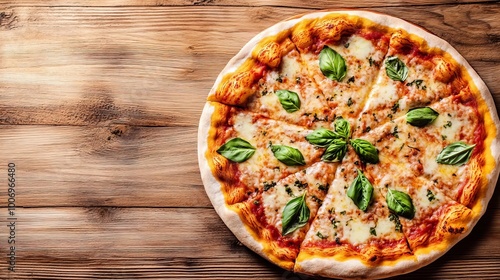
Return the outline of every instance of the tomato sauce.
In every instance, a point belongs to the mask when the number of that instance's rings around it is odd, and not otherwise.
[[[474,112],[474,114],[479,120],[477,125],[474,131],[473,143],[476,145],[473,151],[472,156],[481,155],[484,151],[484,141],[487,136],[485,125],[478,108],[478,104],[476,98],[471,94],[461,94],[454,97],[453,101],[464,105],[471,108]]]
[[[363,31],[365,30],[359,30],[356,34],[368,40],[375,41],[384,40],[388,42],[390,38],[388,37],[386,32],[383,32],[375,30]]]
[[[251,205],[251,210],[253,214],[256,218],[261,227],[267,229],[271,235],[269,239],[276,241],[279,247],[285,248],[289,248],[293,250],[298,254],[299,249],[300,245],[300,240],[295,240],[285,236],[282,236],[280,232],[277,228],[272,225],[268,224],[267,222],[263,205],[260,203]]]
[[[407,231],[407,238],[410,240],[416,240],[420,238],[422,236],[431,236],[436,230],[437,225],[439,220],[435,219],[427,219],[424,221],[420,222],[418,227],[410,228],[408,233]]]

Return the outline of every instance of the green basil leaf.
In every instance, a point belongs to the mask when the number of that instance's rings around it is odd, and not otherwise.
[[[367,140],[361,139],[352,139],[354,140],[350,140],[350,143],[353,147],[355,151],[358,155],[364,162],[371,163],[375,164],[379,162],[378,152],[376,148],[369,142]]]
[[[271,149],[275,157],[281,162],[289,166],[292,166],[305,165],[305,161],[303,156],[302,154],[298,149],[291,147],[283,145],[273,145],[272,144]]]
[[[408,219],[412,219],[415,214],[415,210],[412,201],[411,197],[407,194],[403,192],[391,189],[389,189],[386,197],[386,201],[389,209],[398,215],[399,215]]]
[[[438,155],[436,159],[438,163],[450,165],[462,165],[468,162],[470,158],[475,145],[468,145],[463,142],[456,142],[449,145],[442,150]]]
[[[279,90],[275,92],[282,106],[288,113],[292,113],[299,110],[301,105],[301,102],[298,94],[292,91],[286,90]]]
[[[325,46],[320,53],[319,58],[319,66],[322,73],[328,78],[332,80],[340,81],[346,76],[347,70],[346,64],[344,58],[334,50],[327,46]]]
[[[349,122],[341,117],[336,119],[334,124],[335,126],[335,132],[342,136],[346,141],[350,136],[350,126]]]
[[[322,156],[321,160],[325,161],[326,162],[341,162],[344,157],[347,151],[347,142],[341,139],[334,139],[332,143],[327,148]]]
[[[323,128],[319,128],[314,131],[308,135],[306,136],[306,140],[310,143],[317,146],[321,147],[325,147],[329,145],[336,139],[338,139],[342,137],[337,133],[327,129]]]
[[[406,115],[406,121],[413,126],[422,127],[427,126],[425,125],[432,123],[438,116],[440,114],[431,108],[427,107],[423,107],[421,108],[414,108],[408,111]]]
[[[347,191],[347,196],[352,199],[355,205],[362,211],[366,211],[369,205],[372,198],[374,188],[370,182],[363,173],[359,170],[357,170],[358,175],[351,184]]]
[[[282,217],[282,234],[283,236],[287,235],[291,233],[297,229],[302,227],[306,225],[309,219],[310,215],[310,211],[306,203],[306,192],[302,196],[291,199],[286,205],[283,210]]]
[[[256,148],[252,146],[249,142],[240,138],[233,138],[220,147],[217,152],[226,158],[232,161],[239,163],[243,162],[250,158],[255,152]]]
[[[404,63],[399,58],[395,57],[390,57],[386,60],[385,64],[386,68],[386,73],[392,80],[399,81],[405,81],[408,75],[408,69]]]

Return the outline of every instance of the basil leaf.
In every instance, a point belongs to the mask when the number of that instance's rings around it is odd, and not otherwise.
[[[438,155],[436,159],[438,163],[450,165],[462,165],[466,163],[470,158],[475,145],[468,145],[463,142],[456,142],[449,145],[442,150]]]
[[[368,163],[371,163],[375,164],[379,162],[378,152],[376,148],[369,142],[367,140],[361,139],[352,139],[354,140],[350,140],[350,143],[353,147],[355,151],[361,159],[362,160]]]
[[[322,160],[326,162],[341,162],[344,157],[347,151],[347,142],[341,139],[334,139],[333,141],[328,147],[322,156],[321,160]]]
[[[342,136],[346,141],[350,136],[350,126],[349,122],[341,117],[335,120],[335,132]]]
[[[331,144],[336,139],[341,138],[341,136],[337,133],[327,129],[323,128],[319,128],[314,131],[308,135],[306,136],[306,140],[310,143],[317,146],[321,147],[325,147]]]
[[[271,149],[275,157],[281,162],[289,166],[305,165],[305,161],[303,156],[299,150],[295,148],[283,145],[273,145],[272,144]]]
[[[421,108],[414,108],[408,111],[406,115],[406,121],[413,126],[422,127],[427,126],[425,125],[432,123],[438,116],[440,114],[431,108],[427,107],[423,107]]]
[[[347,69],[345,61],[340,54],[339,54],[334,50],[327,46],[325,46],[320,53],[319,58],[319,66],[322,73],[328,78],[332,80],[341,81],[346,75]]]
[[[226,158],[232,161],[239,163],[243,162],[250,158],[255,152],[256,148],[252,146],[249,142],[240,138],[233,138],[220,147],[217,152]]]
[[[386,60],[385,64],[386,68],[386,73],[392,80],[399,81],[405,81],[408,75],[408,69],[404,63],[399,58],[395,57],[390,57]]]
[[[389,209],[398,215],[399,215],[408,219],[412,219],[415,214],[415,210],[412,201],[411,197],[407,194],[403,192],[391,189],[389,189],[386,197],[386,201]]]
[[[310,215],[310,211],[306,203],[305,196],[306,198],[306,192],[302,196],[291,199],[286,205],[283,210],[282,215],[282,234],[283,236],[287,235],[291,233],[297,229],[306,225],[309,219]]]
[[[275,92],[282,106],[288,113],[292,113],[299,110],[301,105],[301,102],[298,94],[292,91],[286,90],[279,90]]]
[[[363,173],[359,170],[357,170],[358,175],[351,184],[347,191],[347,196],[352,199],[355,205],[362,211],[366,211],[369,205],[372,198],[373,192],[373,186]]]

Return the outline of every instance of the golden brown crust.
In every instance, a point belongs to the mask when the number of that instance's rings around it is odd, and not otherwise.
[[[245,189],[241,187],[234,179],[234,173],[236,169],[236,164],[230,161],[218,153],[217,154],[217,149],[221,146],[234,135],[234,131],[230,127],[229,123],[231,115],[236,109],[222,104],[213,102],[209,103],[213,110],[211,118],[210,128],[208,132],[207,143],[207,150],[205,156],[208,165],[213,175],[220,184],[225,203],[229,205],[243,201],[245,197]]]
[[[456,68],[455,64],[454,64],[449,61],[448,61],[441,57],[439,57],[435,59],[435,68],[434,75],[435,79],[444,83],[447,83],[451,81],[456,75]]]
[[[240,217],[246,226],[246,230],[250,232],[251,235],[263,245],[262,252],[273,262],[283,268],[288,270],[292,270],[298,253],[298,246],[295,248],[288,246],[284,246],[276,238],[276,234],[273,230],[273,228],[261,223],[255,213],[256,210],[252,209],[260,207],[254,204],[253,205],[253,200],[240,203],[233,206],[234,211],[239,214]]]
[[[411,231],[419,230],[414,228],[409,224],[407,224],[403,221],[408,241],[413,250],[413,254],[419,257],[424,257],[429,254],[435,254],[439,252],[442,254],[448,250],[462,238],[464,234],[470,232],[473,219],[473,214],[470,209],[460,204],[456,203],[443,206],[435,211],[439,213],[435,226],[429,227],[428,231],[421,234],[416,234]],[[434,225],[433,221],[429,220],[428,224]]]
[[[498,177],[500,152],[499,130],[500,124],[492,98],[487,88],[467,62],[446,42],[413,25],[395,18],[374,13],[357,11],[337,11],[310,14],[277,24],[254,38],[228,65],[220,75],[207,100],[216,102],[207,104],[200,119],[199,146],[200,169],[207,193],[220,216],[243,243],[261,255],[284,268],[308,274],[318,274],[329,277],[364,277],[375,278],[410,272],[431,262],[443,254],[457,242],[467,235],[484,212],[493,192]],[[483,146],[468,164],[470,171],[455,204],[451,204],[441,210],[441,215],[431,236],[417,235],[414,239],[407,237],[414,251],[410,254],[397,246],[392,250],[381,252],[380,248],[367,247],[362,250],[354,250],[349,247],[336,246],[324,249],[321,253],[304,248],[296,261],[297,251],[281,246],[270,231],[258,221],[246,196],[244,188],[239,188],[234,176],[233,164],[215,152],[218,147],[231,136],[226,123],[231,109],[220,105],[218,102],[229,105],[242,106],[256,93],[256,84],[268,71],[280,66],[283,56],[295,48],[303,52],[318,51],[318,47],[326,42],[339,43],[343,37],[355,32],[359,28],[388,32],[392,32],[389,55],[415,56],[415,63],[422,66],[434,80],[447,84],[450,95],[471,96],[483,126],[488,128],[480,140]]]
[[[223,78],[223,82],[218,87],[214,94],[214,95],[209,96],[209,101],[219,102],[224,104],[240,106],[244,104],[249,97],[255,93],[256,83],[262,76],[266,66],[259,65],[255,60],[249,60],[247,63],[247,67],[251,68],[251,69],[229,74]]]
[[[343,35],[354,31],[354,24],[346,19],[337,17],[331,18],[325,17],[327,18],[317,21],[313,28],[313,32],[317,37],[320,41],[327,42],[332,42],[334,43],[339,41]]]
[[[372,244],[355,247],[349,244],[330,244],[329,247],[322,248],[321,246],[316,246],[313,244],[304,244],[301,250],[301,257],[307,256],[307,255],[315,257],[331,258],[333,260],[341,262],[346,260],[353,259],[359,260],[362,263],[367,266],[373,266],[382,264],[387,261],[394,261],[406,256],[412,255],[406,243],[405,239],[401,239],[397,242],[391,242],[391,244],[379,245],[376,246]]]
[[[297,48],[304,50],[308,48],[314,43],[314,39],[313,34],[310,27],[311,23],[310,21],[303,21],[299,23],[298,23],[292,31],[291,39]]]
[[[471,170],[469,176],[465,182],[464,186],[462,186],[462,190],[458,198],[458,202],[463,205],[467,207],[472,208],[474,205],[475,200],[477,195],[481,189],[481,187],[483,184],[482,180],[484,177],[483,170],[482,157],[478,157],[471,160],[469,164]]]

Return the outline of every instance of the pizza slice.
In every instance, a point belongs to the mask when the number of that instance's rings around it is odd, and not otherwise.
[[[422,265],[443,254],[457,242],[467,235],[477,220],[470,209],[448,197],[430,181],[420,177],[415,177],[410,179],[394,176],[394,180],[390,183],[383,186],[379,186],[386,200],[387,205],[392,212],[398,215],[399,222],[413,254]]]
[[[299,54],[291,40],[287,37],[281,36],[269,39],[263,41],[261,49],[256,48],[251,57],[247,60],[247,64],[254,66],[250,68],[240,67],[234,72],[226,75],[225,79],[213,94],[209,95],[209,100],[215,101],[244,108],[249,111],[265,117],[307,127],[327,126],[331,117],[330,109],[326,104],[325,97],[315,86],[309,77],[307,70],[304,66]]]
[[[470,93],[463,91],[459,94],[442,100],[429,106],[438,115],[433,122],[419,129],[422,135],[435,140],[425,147],[425,155],[422,159],[426,178],[430,180],[449,197],[468,207],[475,205],[477,195],[487,187],[487,179],[484,174],[489,172],[490,165],[487,161],[490,157],[485,145],[488,145],[485,120],[478,111],[478,107]],[[412,113],[416,110],[426,110],[422,108],[408,112],[411,121]]]
[[[408,246],[400,224],[397,223],[397,217],[390,212],[380,191],[372,185],[361,169],[361,161],[351,148],[346,158],[338,168],[336,174],[325,199],[301,246],[294,271],[311,274],[319,274],[325,276],[353,278],[360,277],[378,277],[387,276],[405,269],[407,262],[413,262],[411,251]]]
[[[485,135],[483,122],[474,106],[467,103],[468,95],[464,93],[442,99],[442,100],[426,107],[411,108],[405,112],[406,114],[364,134],[361,138],[371,142],[379,152],[380,163],[367,166],[367,170],[371,172],[378,185],[383,185],[393,180],[393,173],[406,179],[422,176],[433,182],[447,196],[466,206],[471,204],[485,182],[481,171],[484,167],[484,143]]]
[[[267,183],[281,179],[306,168],[316,162],[320,161],[325,149],[311,144],[305,138],[314,131],[305,128],[266,118],[238,108],[217,103],[209,103],[213,111],[208,140],[209,144],[206,154],[210,168],[215,171],[215,178],[219,180],[222,187],[222,191],[225,195],[225,202],[229,205],[246,200],[249,195],[256,190],[263,189]],[[220,186],[214,181],[214,191],[220,191]]]
[[[458,94],[464,85],[462,80],[456,75],[459,70],[451,56],[436,48],[429,48],[424,41],[403,31],[399,30],[392,34],[387,55],[381,63],[381,69],[360,117],[360,127],[363,131],[367,131],[405,114],[411,108],[427,106],[448,96]]]
[[[292,39],[299,50],[310,74],[315,82],[326,98],[327,103],[335,116],[342,116],[350,120],[354,120],[362,109],[371,88],[379,71],[388,48],[389,35],[378,30],[371,29],[368,22],[349,22],[345,18],[331,15],[324,18],[302,24],[297,25],[292,32]]]
[[[312,80],[309,78],[307,70],[304,66],[301,58],[290,39],[284,41],[293,46],[289,52],[283,55],[279,66],[266,72],[265,76],[257,82],[257,91],[247,102],[246,107],[251,111],[273,119],[282,120],[290,123],[308,127],[328,126],[332,119],[330,109],[326,104],[326,99],[321,92],[315,86]]]
[[[247,231],[251,233],[255,241],[254,251],[264,256],[285,269],[292,269],[302,241],[309,227],[325,197],[336,170],[338,163],[318,162],[305,169],[280,180],[266,182],[263,188],[252,193],[246,201],[229,206],[228,208],[238,214],[245,227],[242,231]]]

